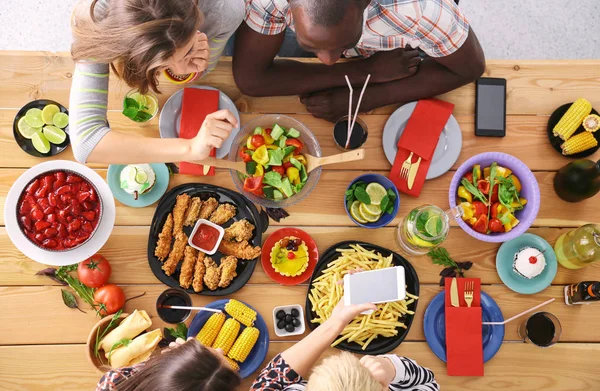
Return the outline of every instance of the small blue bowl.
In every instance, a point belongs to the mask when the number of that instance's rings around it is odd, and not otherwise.
[[[387,190],[392,189],[396,196],[393,212],[392,214],[383,213],[378,221],[371,223],[361,223],[357,221],[352,217],[348,208],[348,205],[344,197],[344,205],[346,213],[354,223],[362,227],[372,229],[384,227],[392,221],[396,216],[399,210],[400,200],[400,195],[395,185],[387,178],[379,174],[373,174],[371,173],[362,175],[356,178],[351,182],[346,190],[349,190],[352,185],[357,182],[360,181],[367,183],[376,182],[382,185]]]
[[[534,294],[540,292],[550,286],[557,273],[557,260],[553,248],[545,239],[533,234],[526,233],[516,238],[502,244],[496,256],[496,267],[499,277],[508,288],[518,293],[525,294]],[[546,261],[546,265],[541,274],[531,279],[528,279],[522,276],[513,269],[514,258],[515,254],[525,247],[532,247],[544,252],[544,257]]]

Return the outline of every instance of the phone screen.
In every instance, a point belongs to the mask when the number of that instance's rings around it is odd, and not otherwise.
[[[483,136],[505,136],[505,110],[506,88],[503,79],[499,82],[494,79],[494,83],[487,82],[484,78],[477,83],[477,111],[476,134]]]
[[[397,268],[388,268],[375,271],[359,273],[349,276],[350,292],[350,304],[374,303],[400,300],[405,297],[399,297],[399,285],[404,286],[404,278],[399,278],[399,274]]]

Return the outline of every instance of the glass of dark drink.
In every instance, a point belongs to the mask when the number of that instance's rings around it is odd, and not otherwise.
[[[560,337],[562,330],[560,322],[554,315],[547,312],[537,312],[532,315],[519,326],[518,332],[520,337],[527,343],[531,343],[540,347],[549,347],[557,343]]]
[[[162,307],[166,305],[171,306],[192,306],[192,301],[190,295],[181,289],[172,288],[164,291],[158,298],[156,304],[157,313],[162,320],[167,323],[175,324],[183,322],[188,318],[191,313],[191,310],[174,309]]]
[[[366,142],[368,134],[368,130],[366,124],[361,119],[357,117],[352,130],[348,146],[346,148],[346,144],[348,133],[348,116],[344,116],[337,121],[334,126],[333,133],[334,140],[339,149],[346,151],[353,150],[361,147]]]

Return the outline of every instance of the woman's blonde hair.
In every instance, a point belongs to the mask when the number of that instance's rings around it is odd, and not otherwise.
[[[373,378],[369,370],[360,363],[359,359],[347,352],[343,352],[340,354],[325,358],[322,363],[314,368],[308,380],[306,391],[383,391],[383,385]]]
[[[82,0],[75,8],[72,18],[73,41],[71,52],[74,61],[89,61],[111,64],[113,71],[130,86],[138,88],[142,93],[152,90],[158,92],[158,75],[160,67],[166,67],[177,49],[186,46],[194,36],[203,21],[203,16],[199,9],[195,0],[106,0],[106,13],[99,18],[96,9],[98,0]]]

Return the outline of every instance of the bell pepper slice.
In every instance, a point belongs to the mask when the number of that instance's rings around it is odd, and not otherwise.
[[[306,165],[307,165],[307,161],[305,157],[303,155],[299,154],[300,155],[294,155],[293,157],[301,163],[301,164]]]
[[[252,158],[255,162],[264,166],[265,164],[266,166],[269,161],[269,157],[267,147],[264,145],[262,145],[253,153]]]
[[[286,169],[286,174],[289,180],[294,184],[299,184],[300,182],[300,172],[297,168],[292,166]]]
[[[459,186],[457,192],[459,197],[469,203],[473,201],[471,193],[467,191],[465,187],[463,186]]]
[[[487,215],[483,214],[484,215],[479,216],[472,228],[476,231],[483,234],[487,233],[488,224]]]
[[[262,166],[263,165],[257,164],[255,172],[253,176],[258,177],[263,177],[264,175],[264,167]]]
[[[490,182],[487,180],[478,180],[477,185],[477,187],[483,194],[488,195],[490,190]]]
[[[262,193],[263,182],[263,178],[262,176],[258,177],[254,176],[255,177],[249,177],[245,179],[243,187],[244,191],[259,195]]]
[[[245,163],[252,161],[252,156],[248,153],[246,151],[243,147],[242,149],[240,149],[239,155]]]
[[[246,148],[251,150],[255,150],[256,149],[252,144],[251,139],[252,141],[252,135],[250,135],[247,140],[246,144]]]
[[[288,146],[292,146],[296,147],[296,148],[295,152],[299,154],[300,154],[303,148],[303,144],[302,141],[296,138],[288,138],[285,143],[287,147]]]
[[[474,212],[475,217],[479,218],[482,215],[486,215],[487,218],[488,211],[487,207],[483,202],[479,201],[474,201],[472,204],[475,210],[475,214]]]

